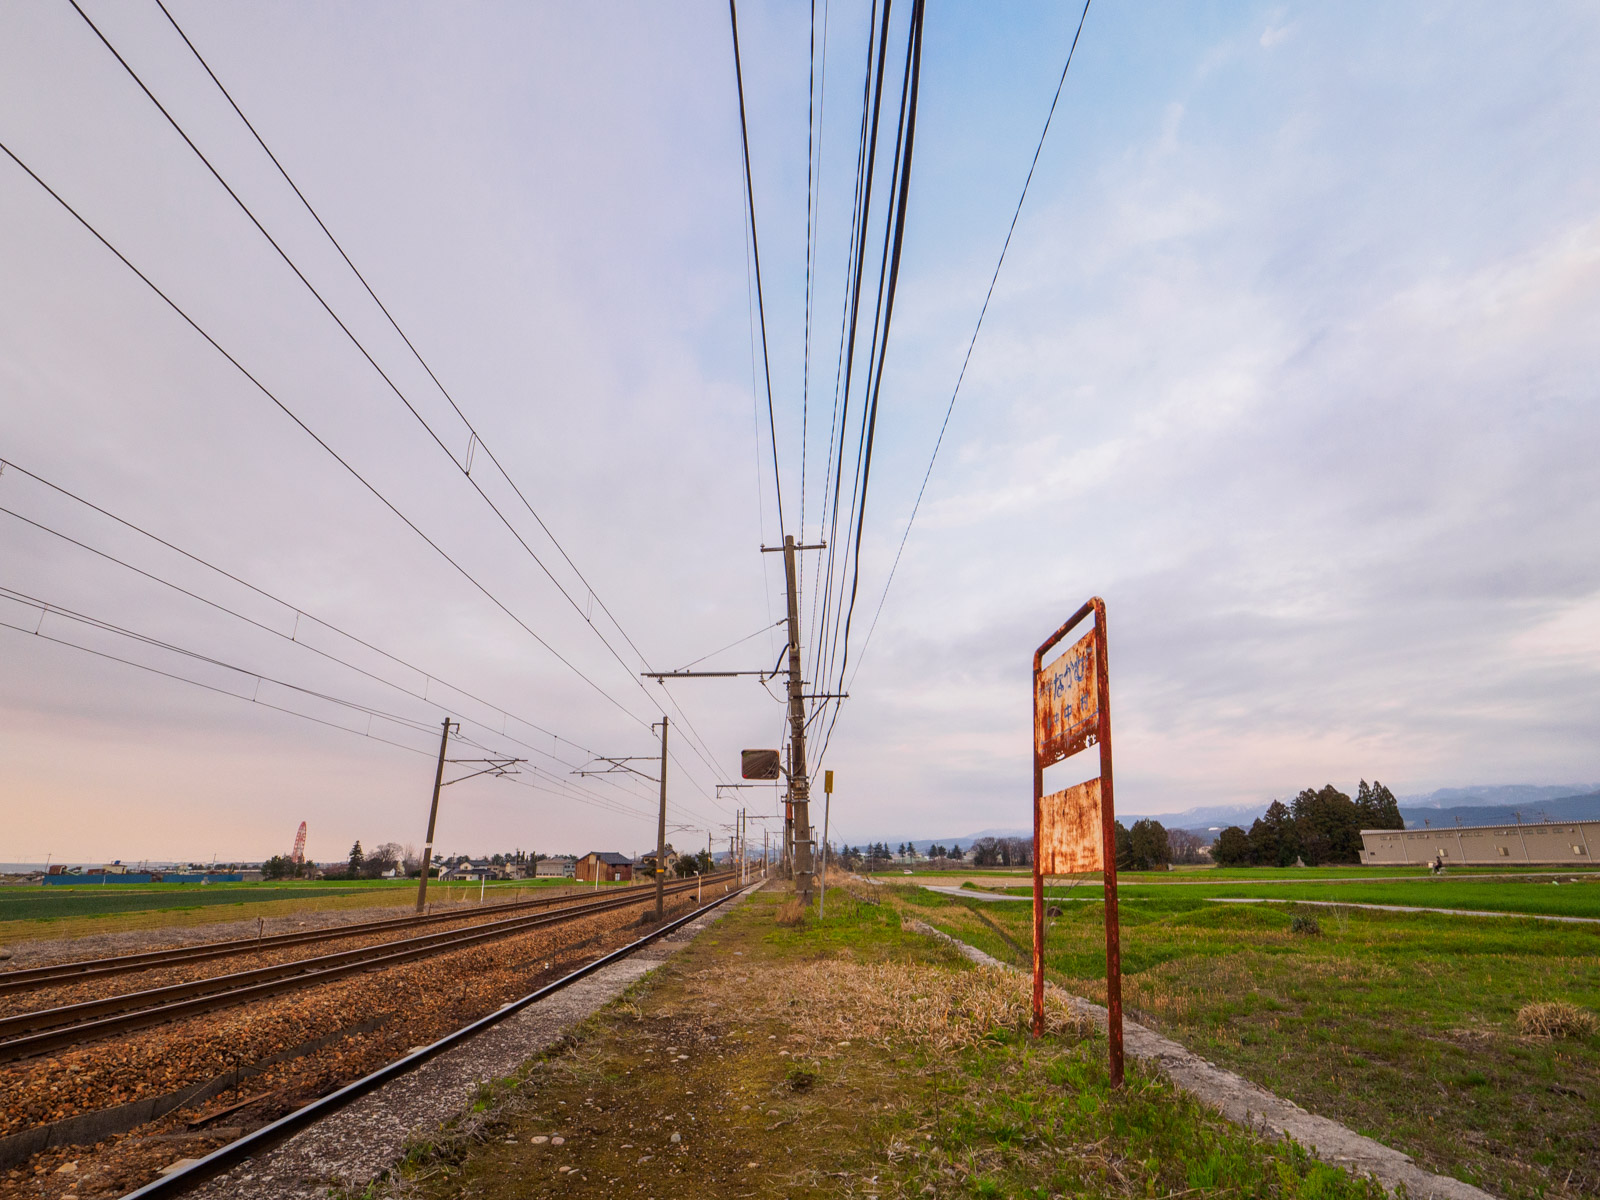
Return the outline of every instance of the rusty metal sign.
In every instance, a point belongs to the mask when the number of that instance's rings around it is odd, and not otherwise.
[[[1097,654],[1097,631],[1091,631],[1041,671],[1036,690],[1035,734],[1038,754],[1044,766],[1050,766],[1095,743],[1099,721]]]
[[[1090,599],[1033,654],[1034,728],[1033,1030],[1036,1036],[1043,1034],[1045,908],[1044,877],[1100,871],[1103,880],[1106,941],[1108,1032],[1111,1084],[1120,1087],[1124,1074],[1119,931],[1114,832],[1115,828],[1105,610],[1101,598]],[[1092,745],[1099,747],[1099,776],[1047,796],[1043,792],[1043,771]],[[1043,656],[1064,641],[1075,628],[1092,616],[1093,627],[1045,667]]]
[[[1103,851],[1102,797],[1099,777],[1041,798],[1038,864],[1040,876],[1068,875],[1103,870]]]
[[[742,778],[752,780],[776,780],[780,778],[780,755],[777,749],[746,749],[741,752],[741,770]]]

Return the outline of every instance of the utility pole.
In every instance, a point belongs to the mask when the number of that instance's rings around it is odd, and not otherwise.
[[[447,717],[443,722],[441,742],[422,862],[416,910],[419,914],[424,911],[436,822],[437,811],[448,739],[453,722]],[[455,726],[459,732],[459,723]]]
[[[668,719],[664,713],[661,723],[660,800],[658,822],[658,843],[655,867],[656,890],[655,905],[655,915],[658,922],[664,918],[664,892],[665,870],[664,864],[667,792],[667,757]]]
[[[821,549],[826,545],[797,545],[793,535],[785,535],[782,548],[786,580],[789,674],[788,701],[790,724],[789,756],[790,760],[789,811],[793,827],[792,839],[793,867],[796,893],[807,907],[812,903],[815,883],[813,855],[813,837],[809,816],[809,788],[805,750],[805,718],[800,639],[799,605],[795,554],[798,550]],[[763,547],[765,552],[776,548]]]
[[[828,834],[834,771],[828,768],[824,773],[825,804],[824,835],[822,847],[822,865],[819,901],[819,921],[825,914],[826,877],[828,854]]]

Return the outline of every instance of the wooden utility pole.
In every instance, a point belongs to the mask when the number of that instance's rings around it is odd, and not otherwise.
[[[805,750],[805,718],[800,639],[799,604],[795,555],[798,550],[826,548],[820,544],[816,546],[799,546],[792,535],[785,535],[783,551],[786,583],[789,670],[788,699],[790,726],[789,753],[789,800],[788,809],[793,871],[796,893],[807,907],[812,903],[815,884],[812,829],[809,819],[809,787]]]
[[[660,797],[658,821],[658,842],[655,866],[656,893],[655,900],[655,917],[658,922],[664,918],[665,845],[667,790],[668,720],[664,713],[661,724]]]
[[[436,823],[437,811],[448,739],[453,722],[447,718],[443,722],[441,742],[422,861],[416,910],[419,914],[424,911]]]
[[[834,771],[828,768],[824,773],[825,807],[824,834],[822,849],[821,883],[819,890],[819,920],[825,915],[826,878],[828,855],[828,834]]]

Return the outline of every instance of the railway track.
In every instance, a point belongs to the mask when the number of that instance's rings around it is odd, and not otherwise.
[[[0,1063],[33,1056],[128,1031],[313,986],[356,973],[401,963],[645,902],[654,897],[653,885],[563,905],[552,912],[525,913],[471,926],[383,942],[370,946],[253,969],[0,1018]],[[732,873],[668,885],[667,895],[679,895],[708,883],[731,883]]]
[[[256,1156],[383,1085],[411,1071],[538,1001],[632,954],[661,937],[668,935],[731,899],[750,886],[759,886],[765,879],[759,875],[746,884],[737,884],[731,871],[719,879],[731,885],[729,890],[627,945],[606,954],[475,1021],[304,1106],[180,1168],[168,1172],[127,1194],[123,1200],[164,1200],[187,1193],[215,1175]]]
[[[403,929],[486,918],[497,918],[502,914],[585,902],[585,896],[567,892],[557,895],[499,903],[470,910],[463,909],[331,926],[307,931],[221,941],[0,972],[0,996],[122,974],[311,943],[387,933]],[[653,882],[622,889],[610,889],[604,894],[611,897],[654,892]],[[705,877],[707,883],[724,881],[731,872]]]

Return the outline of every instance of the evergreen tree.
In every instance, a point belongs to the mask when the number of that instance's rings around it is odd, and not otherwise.
[[[1359,785],[1355,803],[1360,815],[1361,829],[1404,829],[1404,821],[1393,793],[1388,788],[1375,780],[1370,787],[1363,778]]]
[[[1319,790],[1305,789],[1294,800],[1292,810],[1300,854],[1309,866],[1328,863],[1359,863],[1362,844],[1359,833],[1361,818],[1356,804],[1329,783]]]
[[[1275,799],[1264,815],[1253,823],[1249,835],[1251,864],[1282,867],[1292,865],[1302,852],[1294,820],[1289,808]]]
[[[352,878],[357,878],[361,873],[365,858],[359,838],[351,848],[348,865],[348,875]]]
[[[1128,870],[1150,870],[1168,864],[1170,857],[1167,830],[1156,820],[1146,818],[1135,822],[1127,832],[1128,858]],[[1121,850],[1119,846],[1119,870],[1123,867]]]
[[[1251,865],[1252,859],[1252,849],[1249,836],[1240,826],[1230,826],[1220,832],[1213,846],[1212,852],[1214,861],[1220,866],[1231,867]]]

